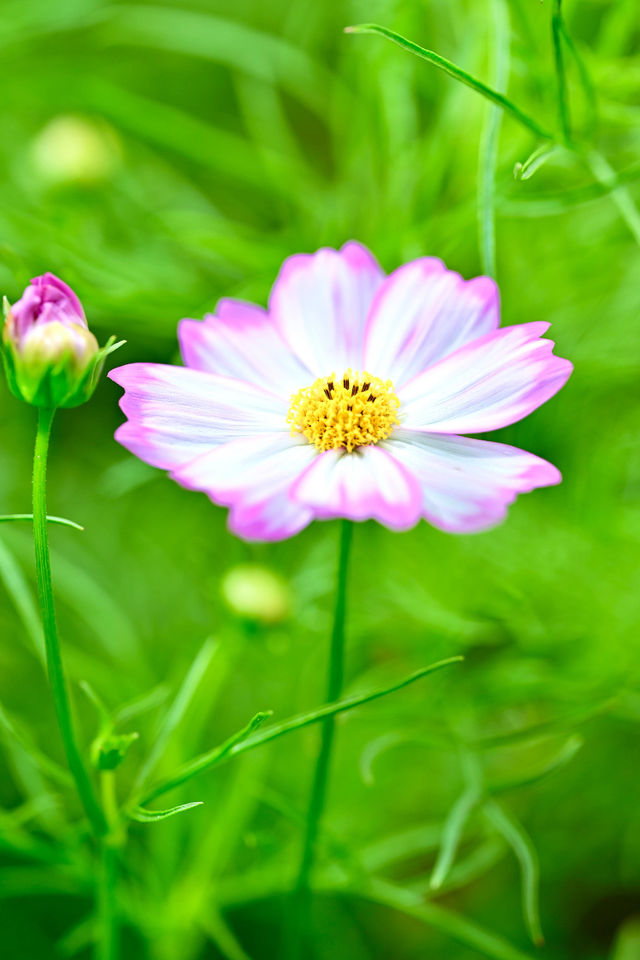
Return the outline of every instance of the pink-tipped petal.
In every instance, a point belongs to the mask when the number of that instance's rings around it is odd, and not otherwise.
[[[415,377],[398,392],[401,403],[401,418],[403,425],[409,429],[440,433],[478,433],[500,428],[522,419],[555,394],[566,382],[573,368],[569,361],[553,355],[554,342],[540,337],[550,325],[541,321],[500,329],[468,344]]]
[[[420,482],[422,489],[422,515],[433,525],[443,530],[458,533],[478,532],[494,526],[503,521],[507,506],[519,495],[540,487],[559,483],[562,477],[556,467],[531,453],[503,444],[464,437],[422,433],[400,429],[384,444],[393,454]]]
[[[403,530],[412,527],[420,517],[422,496],[420,487],[415,477],[388,452],[376,446],[367,446],[350,453],[332,450],[319,454],[292,487],[291,496],[299,503],[312,509],[317,518],[343,517],[357,521],[373,519],[395,530]]]
[[[254,542],[274,542],[294,536],[307,526],[313,519],[313,512],[292,501],[284,492],[277,496],[272,496],[253,501],[249,499],[232,507],[230,511],[228,525],[231,532],[246,540]]]
[[[187,488],[203,491],[217,504],[231,507],[230,526],[233,532],[247,539],[259,541],[277,540],[292,536],[309,523],[313,516],[312,511],[289,499],[288,492],[293,483],[309,465],[315,456],[314,448],[293,438],[287,433],[273,433],[233,440],[203,454],[172,472],[172,478]]]
[[[190,368],[247,381],[288,398],[312,379],[311,374],[291,352],[265,310],[252,304],[224,298],[217,305],[215,315],[207,314],[203,321],[184,319],[179,324],[178,335],[183,362]]]
[[[365,369],[379,377],[392,379],[397,388],[420,372],[465,344],[496,329],[499,324],[499,294],[495,282],[487,277],[478,277],[465,282],[458,273],[447,270],[441,259],[425,257],[406,264],[389,275],[375,296],[365,334]]]
[[[283,429],[286,420],[287,402],[250,384],[182,367],[149,363],[133,363],[116,368],[109,373],[110,378],[126,390],[119,404],[129,420],[116,432],[116,439],[137,456],[156,467],[171,469],[194,458],[200,453],[236,437]]]
[[[350,241],[340,251],[324,248],[311,255],[301,254],[287,258],[270,294],[269,313],[293,351],[315,377],[341,373],[349,367],[362,369],[364,328],[373,297],[383,280],[384,274],[373,256],[360,244]]]

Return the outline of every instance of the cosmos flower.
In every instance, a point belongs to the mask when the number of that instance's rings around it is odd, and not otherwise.
[[[432,256],[415,260],[386,276],[369,251],[352,241],[339,250],[327,249],[286,259],[270,296],[268,309],[225,298],[205,321],[181,320],[178,333],[185,367],[138,362],[114,369],[109,375],[126,390],[120,404],[128,419],[115,434],[120,443],[143,460],[166,471],[182,486],[207,493],[213,502],[230,508],[229,526],[236,535],[251,540],[277,540],[294,535],[315,519],[342,517],[360,521],[372,518],[395,530],[407,530],[423,518],[446,532],[474,532],[499,524],[517,494],[560,482],[559,470],[546,461],[512,446],[461,436],[494,430],[520,420],[555,394],[569,378],[571,363],[552,354],[554,343],[541,337],[550,324],[534,322],[499,329],[499,299],[496,284],[485,276],[466,281]]]
[[[22,399],[37,406],[50,407],[66,407],[75,406],[87,400],[93,392],[104,358],[114,349],[112,340],[101,350],[94,335],[90,332],[81,302],[71,288],[50,272],[33,279],[19,300],[12,305],[6,299],[4,304],[5,320],[2,336],[2,350],[8,381],[13,392]]]

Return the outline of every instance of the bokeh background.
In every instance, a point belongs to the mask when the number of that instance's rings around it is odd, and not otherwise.
[[[318,876],[327,889],[315,899],[316,935],[306,948],[312,960],[468,960],[486,956],[501,960],[635,960],[640,957],[639,508],[640,189],[635,185],[640,147],[640,21],[636,0],[566,0],[566,23],[597,90],[597,122],[593,124],[579,71],[568,55],[568,90],[577,151],[559,150],[529,180],[514,180],[513,169],[539,144],[506,115],[499,140],[496,182],[497,269],[505,324],[549,319],[559,354],[573,359],[576,372],[563,392],[525,421],[495,435],[558,463],[565,483],[519,499],[502,528],[480,535],[456,538],[422,525],[401,536],[369,523],[356,528],[349,614],[348,693],[383,684],[441,657],[465,653],[465,662],[346,716],[340,721]],[[379,37],[344,35],[348,23],[381,22],[490,80],[497,52],[509,60],[509,96],[546,128],[559,129],[550,0],[270,0],[109,3],[104,0],[2,0],[0,124],[0,289],[13,301],[31,276],[51,269],[75,287],[101,340],[114,333],[128,341],[115,361],[176,361],[176,323],[181,316],[201,317],[223,295],[264,302],[284,256],[356,238],[369,245],[389,271],[411,257],[435,253],[466,277],[478,274],[477,181],[488,107],[474,92]],[[87,531],[52,528],[53,564],[64,646],[84,743],[94,737],[99,719],[77,684],[87,679],[120,719],[119,729],[141,732],[118,777],[124,798],[163,715],[206,639],[201,681],[157,768],[158,776],[226,737],[263,708],[282,718],[322,703],[338,526],[318,523],[289,542],[271,546],[244,545],[226,533],[225,512],[127,455],[114,441],[120,389],[105,379],[90,405],[58,416],[51,463],[50,511],[82,522]],[[132,826],[121,890],[124,960],[271,960],[278,957],[318,734],[313,726],[195,780],[166,799],[205,805],[164,823]],[[45,760],[63,761],[43,669],[28,527],[5,524],[0,533],[0,948],[3,958],[90,957],[93,937],[91,867],[75,799]],[[0,387],[0,513],[28,510],[34,415]],[[428,890],[444,823],[471,779],[483,783],[482,798],[468,816],[455,862],[440,892]],[[523,872],[532,891],[537,857],[545,948],[532,947],[521,905]],[[247,589],[261,616],[238,611]]]

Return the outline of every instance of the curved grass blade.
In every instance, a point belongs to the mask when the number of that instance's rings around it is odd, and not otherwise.
[[[80,531],[84,531],[85,527],[69,519],[55,516],[47,516],[47,522],[71,527]],[[29,513],[0,515],[0,523],[4,522],[21,521],[33,521],[33,514]]]
[[[244,729],[217,747],[188,763],[171,778],[156,785],[143,799],[143,804],[180,785],[200,773],[213,767],[231,757],[248,751],[296,730],[320,721],[326,717],[350,710],[369,702],[395,692],[440,669],[465,659],[461,656],[455,656],[438,662],[413,673],[399,682],[384,688],[353,696],[325,705],[315,710],[303,713],[281,722],[254,736],[249,736],[271,713],[258,713]]]
[[[140,791],[143,785],[157,765],[165,751],[175,731],[183,720],[196,693],[219,647],[218,642],[211,638],[207,638],[194,659],[175,698],[171,704],[162,722],[158,734],[147,758],[141,767],[137,775],[134,788],[136,792]]]
[[[272,711],[265,711],[255,714],[248,724],[225,741],[220,746],[196,759],[179,771],[174,778],[160,784],[144,797],[143,802],[148,802],[201,772],[213,766],[227,758],[235,747],[244,741],[267,719],[272,715]]]
[[[433,903],[425,902],[422,896],[382,880],[372,879],[367,889],[355,891],[364,898],[388,906],[420,921],[493,960],[531,960],[530,956],[521,951],[499,936],[467,918]],[[354,893],[352,888],[346,887],[345,892]]]
[[[531,153],[524,162],[515,164],[514,169],[514,179],[524,181],[530,179],[540,167],[542,167],[553,154],[557,152],[559,148],[559,144],[542,144]]]
[[[580,736],[574,735],[569,738],[555,755],[538,771],[508,780],[499,781],[487,786],[487,793],[492,794],[507,792],[537,783],[544,778],[554,773],[569,763],[581,748],[584,742]]]
[[[431,876],[430,883],[431,890],[438,890],[444,882],[454,861],[466,824],[480,798],[480,792],[477,785],[473,784],[464,790],[452,807],[445,822],[438,857]]]
[[[638,244],[640,245],[640,213],[627,189],[616,185],[616,173],[604,156],[595,150],[591,150],[587,157],[587,161],[594,176],[603,186],[608,187],[611,193],[611,197],[618,210]]]
[[[541,138],[547,140],[554,140],[553,134],[541,127],[535,119],[527,115],[515,104],[505,96],[490,87],[450,61],[433,51],[429,50],[383,26],[368,23],[344,28],[346,33],[361,34],[372,34],[384,37],[411,53],[438,67],[455,79],[469,87],[493,103],[505,110],[521,124]]]
[[[205,934],[215,945],[225,960],[251,960],[250,956],[244,950],[233,931],[219,910],[209,908],[200,918],[200,924]]]
[[[143,823],[152,823],[167,819],[180,813],[198,806],[203,805],[203,801],[196,801],[183,804],[163,810],[148,810],[139,806],[132,809],[128,814],[131,819]]]
[[[537,946],[543,946],[545,941],[540,923],[539,906],[539,864],[536,850],[530,838],[520,823],[494,801],[483,803],[483,812],[492,824],[512,849],[520,865],[522,877],[522,892],[523,914],[532,942]]]

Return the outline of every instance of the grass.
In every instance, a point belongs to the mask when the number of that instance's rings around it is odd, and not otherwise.
[[[495,263],[505,323],[550,319],[559,354],[576,364],[570,384],[542,410],[498,435],[559,464],[564,484],[520,498],[502,528],[472,537],[452,537],[423,525],[400,537],[370,523],[355,528],[345,698],[392,686],[424,665],[462,653],[465,662],[338,718],[332,784],[318,851],[316,923],[329,934],[313,942],[313,960],[435,956],[448,960],[534,956],[538,905],[548,960],[621,960],[637,936],[639,825],[637,810],[639,461],[637,439],[640,340],[637,11],[634,1],[392,3],[193,0],[160,4],[5,0],[2,39],[0,288],[14,300],[30,277],[51,268],[77,288],[102,343],[112,333],[128,341],[116,361],[176,360],[175,322],[211,309],[222,295],[264,301],[284,256],[355,237],[371,246],[387,270],[420,254],[436,254],[468,278]],[[295,539],[267,548],[232,540],[222,511],[129,457],[113,442],[119,390],[105,379],[91,404],[56,418],[50,464],[49,511],[86,529],[49,525],[59,624],[83,749],[99,734],[100,718],[79,685],[85,680],[107,707],[118,733],[139,732],[118,774],[118,796],[124,803],[145,763],[153,784],[168,781],[187,763],[232,738],[259,711],[275,711],[258,734],[266,742],[162,796],[160,808],[203,803],[159,822],[132,823],[116,908],[122,920],[122,960],[273,960],[279,943],[299,853],[318,728],[304,728],[268,743],[268,727],[320,707],[338,525],[318,523]],[[42,664],[28,523],[0,528],[0,922],[4,957],[92,956],[94,874],[81,814],[68,783]],[[29,511],[33,412],[0,387],[0,514]],[[246,562],[266,565],[289,586],[289,613],[275,623],[246,622],[227,606],[219,584],[224,573]],[[560,146],[542,155],[536,134],[479,93],[383,37],[344,34],[344,26],[374,22],[407,38],[505,96]],[[470,764],[482,786],[479,802],[458,805],[468,788]],[[429,890],[437,863],[440,887]]]

